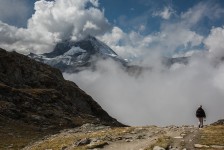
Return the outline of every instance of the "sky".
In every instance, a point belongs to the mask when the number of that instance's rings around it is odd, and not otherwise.
[[[135,41],[142,41],[142,46],[147,49],[157,47],[159,43],[163,42],[161,37],[168,38],[169,45],[163,44],[165,46],[158,49],[169,49],[163,54],[169,56],[175,52],[182,53],[192,50],[206,50],[206,45],[203,40],[210,34],[213,28],[222,27],[224,22],[223,16],[224,10],[223,11],[224,3],[222,0],[186,0],[182,1],[176,0],[126,0],[122,1],[116,0],[74,0],[63,5],[59,8],[53,6],[54,1],[50,0],[41,1],[31,0],[0,0],[0,18],[2,31],[1,31],[3,39],[0,46],[9,50],[16,50],[22,53],[27,53],[31,52],[38,53],[42,53],[51,51],[57,42],[61,40],[71,38],[74,40],[88,34],[92,34],[110,46],[121,56],[130,59],[140,59],[140,53],[137,54],[134,49],[137,49]],[[11,33],[17,35],[14,37],[10,37]],[[23,36],[29,36],[29,39],[24,39]],[[6,34],[5,30],[10,30],[10,33]],[[90,10],[96,13],[90,14]],[[86,16],[81,15],[82,11]],[[80,3],[83,3],[83,7],[81,7]],[[170,42],[169,39],[177,43]],[[33,41],[33,45],[28,44]],[[84,28],[85,24],[88,29]],[[56,3],[64,3],[59,1]],[[14,43],[12,46],[12,38]],[[41,34],[40,30],[44,31]],[[146,53],[141,53],[143,56]],[[80,31],[84,29],[87,31]],[[59,13],[56,9],[61,12]]]
[[[140,75],[131,75],[126,72],[117,64],[110,60],[98,61],[96,71],[87,70],[74,74],[63,74],[66,79],[74,81],[80,87],[89,94],[111,115],[120,121],[129,125],[147,125],[152,124],[159,125],[182,124],[195,124],[196,120],[194,114],[197,107],[202,104],[208,114],[207,122],[210,123],[224,117],[224,113],[223,109],[224,103],[224,65],[221,60],[224,56],[224,11],[224,0],[125,0],[56,0],[52,1],[42,0],[37,1],[31,0],[0,0],[0,47],[10,51],[16,51],[23,54],[35,53],[40,54],[52,51],[57,42],[69,39],[74,41],[82,38],[90,34],[102,41],[112,48],[120,57],[128,59],[132,63],[147,68],[154,68],[149,70],[144,70]],[[184,56],[190,57],[189,64],[185,65],[176,63],[169,67],[164,66],[161,62],[164,57],[182,57]]]

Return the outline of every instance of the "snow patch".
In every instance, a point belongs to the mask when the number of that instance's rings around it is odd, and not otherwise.
[[[86,50],[83,49],[79,47],[75,47],[73,46],[72,48],[65,53],[64,52],[64,56],[71,56],[78,53],[86,53]]]

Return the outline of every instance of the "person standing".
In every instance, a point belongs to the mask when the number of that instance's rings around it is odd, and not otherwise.
[[[196,116],[199,120],[200,123],[198,127],[201,128],[203,128],[203,119],[207,117],[206,116],[205,112],[202,107],[202,105],[199,105],[201,106],[197,109],[196,114]]]

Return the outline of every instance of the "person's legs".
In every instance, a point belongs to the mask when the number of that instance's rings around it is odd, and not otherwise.
[[[199,122],[198,127],[199,129],[201,125],[200,117],[198,117]]]
[[[199,121],[200,123],[199,128],[202,128],[203,126],[203,117],[199,117]]]
[[[203,116],[201,119],[201,128],[203,128]]]

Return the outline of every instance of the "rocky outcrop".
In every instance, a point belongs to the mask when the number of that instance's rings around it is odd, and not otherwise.
[[[213,123],[211,124],[213,125],[224,125],[224,119],[222,119],[217,121]]]
[[[0,117],[4,120],[16,120],[25,123],[37,126],[51,128],[64,128],[78,126],[88,123],[103,124],[113,126],[121,126],[122,124],[108,115],[93,99],[78,87],[75,83],[64,80],[62,74],[59,70],[42,63],[33,60],[23,55],[13,52],[8,52],[0,48]]]

